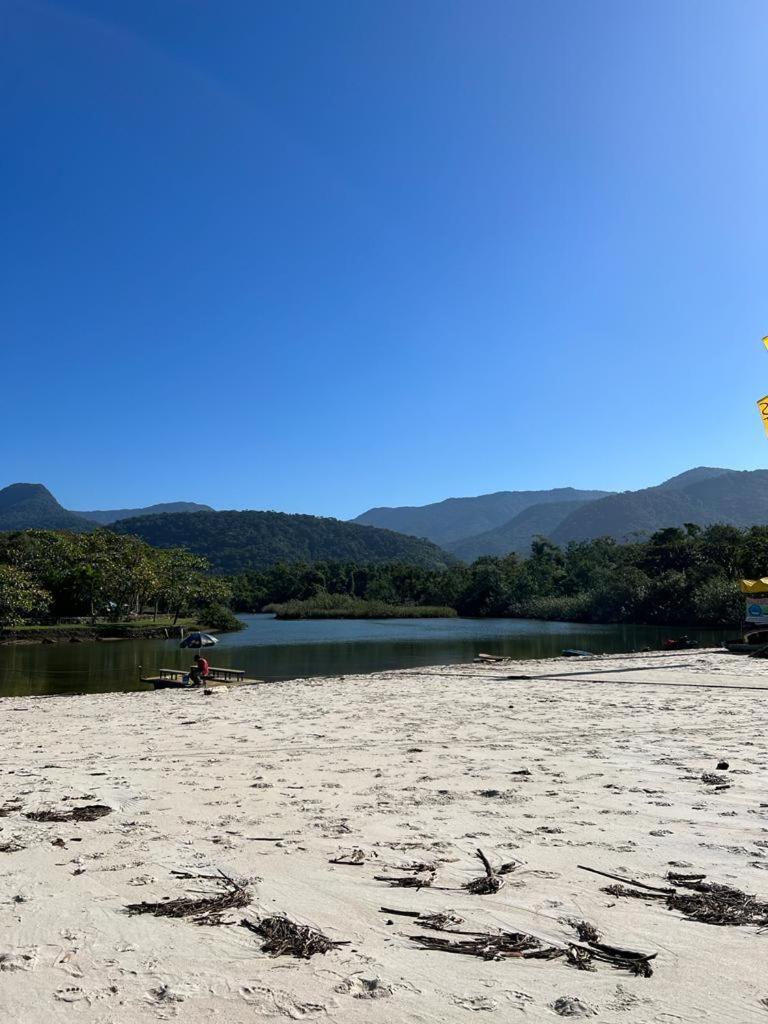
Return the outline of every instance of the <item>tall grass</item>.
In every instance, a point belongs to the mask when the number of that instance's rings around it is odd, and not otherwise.
[[[332,619],[339,618],[358,619],[381,618],[419,618],[456,617],[457,613],[455,609],[448,607],[403,605],[390,604],[379,601],[368,601],[346,595],[323,594],[304,600],[293,600],[285,603],[268,605],[262,610],[276,614],[277,619]]]

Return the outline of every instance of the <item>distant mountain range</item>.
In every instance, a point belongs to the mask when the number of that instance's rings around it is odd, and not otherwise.
[[[161,503],[141,508],[88,511],[79,511],[74,514],[101,525],[107,525],[124,519],[172,513],[207,511],[213,511],[212,506],[190,502],[172,502],[168,503]]]
[[[559,544],[607,536],[622,541],[645,537],[664,527],[693,523],[704,526],[718,521],[743,527],[768,523],[768,470],[739,471],[710,467],[697,467],[650,488],[619,493],[581,491],[565,488],[546,491],[502,492],[470,498],[455,498],[419,507],[374,508],[364,513],[354,521],[393,528],[430,539],[461,559],[470,561],[482,555],[503,555],[513,551],[526,555],[535,536],[542,535]]]
[[[621,541],[638,537],[642,538],[663,527],[693,523],[702,526],[717,522],[727,523],[741,527],[768,523],[768,470],[736,471],[701,467],[675,477],[655,487],[612,495],[576,509],[551,532],[551,539],[559,544],[607,535]]]
[[[389,507],[373,508],[354,519],[356,523],[381,527],[416,536],[421,536],[443,546],[494,530],[508,523],[521,512],[532,506],[573,501],[589,501],[604,497],[612,492],[596,490],[583,491],[567,487],[548,490],[530,491],[505,491],[474,497],[452,498],[423,506]]]
[[[328,518],[266,511],[212,511],[136,517],[113,523],[110,528],[116,532],[138,536],[156,548],[184,547],[207,558],[218,572],[229,573],[266,568],[280,562],[354,561],[362,563],[401,562],[433,569],[445,568],[453,558],[430,541],[400,534],[392,531]]]
[[[664,527],[693,523],[703,526],[719,521],[742,527],[768,523],[768,470],[739,471],[699,466],[653,487],[619,493],[569,488],[532,491],[506,491],[474,497],[452,498],[430,505],[371,509],[350,522],[312,516],[262,511],[214,511],[206,506],[182,502],[153,505],[146,508],[76,512],[65,509],[43,485],[17,483],[0,490],[0,530],[43,528],[84,532],[106,525],[118,532],[135,534],[158,547],[184,546],[209,558],[216,568],[225,572],[262,568],[280,561],[350,560],[363,562],[400,561],[436,569],[458,559],[470,562],[483,555],[528,554],[533,538],[543,535],[559,545],[605,536],[621,541],[643,538]]]
[[[573,512],[589,502],[582,500],[542,503],[527,507],[503,525],[476,535],[446,544],[445,548],[461,560],[471,562],[483,555],[492,555],[503,556],[511,552],[526,553],[530,551],[532,541],[537,536],[548,536]]]
[[[178,502],[154,505],[144,508],[80,512],[67,510],[61,505],[46,487],[41,484],[15,483],[0,490],[0,530],[17,530],[34,528],[68,530],[76,532],[85,532],[94,529],[96,525],[104,525],[131,517],[153,515],[171,512],[185,512],[201,510],[209,510],[209,506],[186,502]]]

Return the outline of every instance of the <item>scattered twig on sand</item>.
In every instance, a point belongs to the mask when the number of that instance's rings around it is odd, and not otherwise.
[[[355,847],[350,854],[338,856],[329,860],[329,863],[337,865],[356,866],[362,866],[365,861],[365,852],[361,849]]]
[[[450,912],[425,912],[401,910],[381,907],[379,912],[395,916],[402,916],[416,919],[416,923],[426,928],[439,931],[448,930],[464,922],[462,918]]]
[[[701,781],[712,788],[715,791],[724,790],[730,788],[731,783],[726,777],[710,772],[703,772],[701,776]]]
[[[411,935],[410,939],[426,949],[462,954],[497,961],[510,958],[551,960],[563,958],[568,965],[580,970],[595,970],[595,961],[604,962],[616,969],[625,970],[644,977],[650,977],[653,973],[650,962],[657,954],[649,955],[606,945],[598,941],[599,935],[595,927],[580,921],[579,934],[585,936],[585,944],[573,942],[560,946],[544,943],[535,936],[521,932],[488,933],[484,932],[454,932],[453,935],[468,936],[460,939],[423,935]]]
[[[688,874],[669,871],[666,876],[667,880],[674,885],[682,885],[684,886],[689,883],[697,882],[701,882],[705,880],[706,876],[705,874]]]
[[[609,945],[602,942],[599,930],[592,923],[585,921],[577,921],[572,924],[577,932],[579,939],[589,947],[592,957],[608,962],[617,967],[624,967],[632,972],[649,978],[653,972],[648,961],[655,959],[657,954],[646,954],[626,948]]]
[[[608,873],[597,869],[582,865],[578,865],[579,869],[594,873],[621,883],[624,883],[642,889],[659,894],[666,894],[674,891],[669,888],[662,888],[655,886],[651,886],[633,879]]]
[[[80,807],[75,807],[65,811],[57,810],[49,810],[26,812],[25,817],[30,820],[40,822],[70,822],[93,821],[112,813],[113,808],[106,805],[94,804]]]
[[[428,873],[420,875],[390,876],[378,875],[374,876],[374,880],[385,882],[394,887],[403,887],[420,889],[426,887],[431,887],[434,881],[435,875],[434,869]]]
[[[657,898],[665,900],[668,909],[678,911],[687,919],[709,924],[724,926],[751,926],[768,927],[768,902],[730,886],[706,882],[706,875],[683,875],[670,872],[666,877],[678,887],[664,890],[643,887],[644,891],[639,891],[635,888],[619,885],[606,887],[603,891],[614,896],[647,899]],[[631,887],[639,884],[631,882]]]
[[[8,841],[0,843],[0,853],[11,853],[18,852],[27,848],[23,844],[15,840],[12,839]]]
[[[583,942],[588,942],[599,941],[601,937],[597,927],[586,921],[574,921],[573,926],[577,932],[579,939]]]
[[[275,956],[290,955],[300,958],[308,959],[315,954],[323,955],[339,946],[348,945],[349,941],[334,941],[319,931],[307,925],[301,925],[282,915],[272,915],[255,922],[245,919],[240,922],[242,926],[257,934],[264,940],[261,950]]]
[[[602,891],[607,894],[618,897],[624,897],[648,900],[659,899],[666,899],[667,893],[663,891],[656,892],[647,890],[637,890],[621,884],[614,884],[603,888]]]
[[[191,874],[175,872],[180,877],[196,877],[203,878],[219,887],[219,892],[196,899],[184,897],[176,899],[168,899],[158,902],[143,902],[126,906],[126,910],[130,915],[149,914],[160,917],[189,918],[201,924],[224,924],[220,916],[224,910],[244,907],[252,903],[252,897],[247,887],[235,881],[221,872],[217,876],[203,875],[196,876]]]
[[[437,931],[449,931],[463,922],[463,918],[449,912],[436,912],[432,913],[425,913],[418,916],[417,923],[423,927]]]
[[[667,899],[669,909],[678,910],[687,918],[710,924],[743,926],[748,925],[768,926],[768,903],[759,899],[736,888],[716,883],[708,883],[701,879],[694,881],[678,882],[677,884],[691,891],[683,893],[676,892]]]
[[[534,955],[541,957],[551,950],[551,957],[563,956],[566,950],[553,947],[546,948],[536,937],[518,932],[502,932],[497,934],[489,933],[478,933],[471,937],[457,940],[446,937],[429,935],[413,935],[409,937],[425,949],[436,950],[478,957],[487,960],[500,960],[511,957],[528,958]]]
[[[481,861],[485,869],[485,875],[464,884],[463,888],[474,895],[492,894],[498,892],[504,884],[504,880],[493,868],[488,859],[482,850],[478,848],[476,851],[476,855]]]

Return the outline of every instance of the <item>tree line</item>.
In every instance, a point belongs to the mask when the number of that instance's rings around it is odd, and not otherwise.
[[[231,591],[228,581],[210,574],[210,566],[205,559],[182,549],[156,550],[137,538],[117,535],[108,530],[98,529],[90,533],[31,530],[0,534],[0,626],[11,626],[27,622],[77,616],[104,617],[118,620],[134,617],[146,608],[172,617],[175,622],[182,613],[207,611],[209,617],[231,601]]]
[[[67,616],[98,616],[124,620],[148,608],[175,618],[199,610],[257,612],[266,606],[338,595],[384,605],[445,606],[464,616],[511,616],[599,623],[642,623],[672,625],[737,626],[744,614],[738,580],[768,575],[768,525],[743,529],[722,524],[701,528],[692,524],[655,532],[649,540],[622,544],[606,538],[559,547],[542,537],[534,540],[529,556],[482,557],[470,565],[458,564],[441,570],[398,562],[368,564],[348,561],[292,562],[224,578],[214,575],[207,560],[181,548],[157,549],[136,538],[101,529],[86,534],[33,530],[0,534],[0,626]]]
[[[398,604],[450,606],[463,616],[504,616],[599,623],[627,623],[672,625],[737,626],[743,618],[743,600],[738,583],[741,577],[753,578],[768,574],[768,525],[744,529],[718,524],[703,528],[691,523],[681,528],[661,529],[648,540],[622,544],[607,538],[558,546],[541,537],[533,541],[530,556],[482,557],[470,565],[455,565],[441,572],[399,563],[364,565],[348,562],[286,563],[231,578],[233,607],[241,611],[257,611],[269,604],[308,600],[324,595],[347,595],[364,600]]]

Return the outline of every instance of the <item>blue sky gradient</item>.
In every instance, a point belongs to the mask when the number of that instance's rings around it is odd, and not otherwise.
[[[113,507],[178,499],[348,517],[377,504],[419,504],[452,495],[567,485],[621,489],[645,486],[697,464],[763,468],[768,452],[754,402],[768,391],[768,357],[759,340],[768,330],[768,120],[765,116],[768,7],[762,0],[528,0],[274,0],[6,0],[0,7],[0,221],[3,236],[0,311],[4,403],[0,482],[43,481],[70,508]]]

